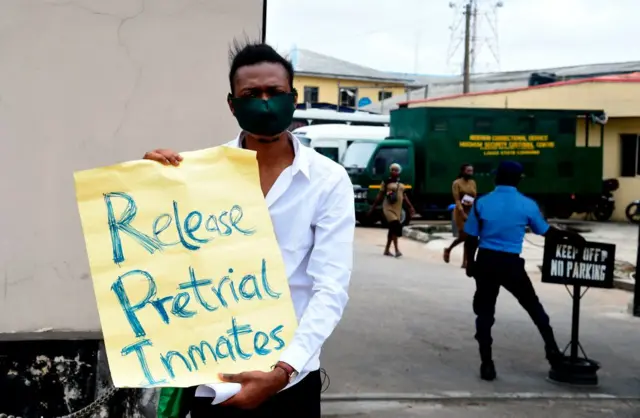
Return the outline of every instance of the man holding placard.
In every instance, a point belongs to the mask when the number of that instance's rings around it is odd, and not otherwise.
[[[545,343],[546,356],[552,367],[557,366],[564,358],[558,347],[548,316],[538,298],[524,267],[526,262],[520,256],[527,226],[536,234],[558,241],[566,238],[577,247],[583,247],[585,240],[579,234],[558,229],[547,224],[535,202],[521,194],[517,188],[523,176],[523,166],[517,162],[502,161],[496,171],[494,191],[483,197],[476,200],[465,224],[464,231],[468,234],[465,244],[469,257],[466,272],[469,277],[475,277],[476,289],[473,302],[473,308],[476,315],[476,333],[475,337],[478,342],[481,359],[480,375],[483,380],[495,380],[496,372],[492,357],[492,345],[491,328],[494,323],[495,306],[500,288],[503,287],[513,294],[535,323]],[[479,247],[477,259],[475,255]]]
[[[231,91],[227,101],[243,132],[226,146],[255,151],[258,163],[260,187],[265,198],[286,269],[290,290],[299,324],[292,341],[283,351],[278,361],[269,372],[251,371],[219,376],[223,381],[242,385],[238,393],[220,405],[211,405],[212,399],[206,396],[206,390],[198,390],[190,410],[192,418],[240,416],[244,417],[289,416],[320,417],[321,379],[319,369],[320,350],[340,319],[348,299],[347,290],[351,273],[355,217],[353,187],[344,168],[302,144],[286,130],[291,123],[298,95],[293,86],[294,71],[291,64],[266,44],[252,44],[244,46],[236,45],[233,52],[229,79]],[[180,166],[184,158],[172,150],[160,149],[146,154],[145,158],[167,165]],[[221,189],[209,191],[214,194],[229,192]]]

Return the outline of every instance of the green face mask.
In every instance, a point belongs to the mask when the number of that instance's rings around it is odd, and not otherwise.
[[[249,133],[260,136],[271,137],[275,136],[283,132],[288,128],[292,121],[295,108],[295,91],[291,93],[277,95],[265,100],[263,99],[248,97],[233,97],[229,94],[229,99],[233,107],[235,116],[241,128]]]

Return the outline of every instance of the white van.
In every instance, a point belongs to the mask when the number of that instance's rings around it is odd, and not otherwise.
[[[289,130],[293,130],[300,127],[313,126],[324,124],[345,124],[353,126],[389,126],[391,116],[387,115],[371,114],[367,112],[356,111],[354,112],[338,112],[334,110],[324,109],[296,109],[294,113],[292,124],[290,125]]]
[[[356,126],[341,124],[324,124],[322,125],[308,126],[295,129],[292,133],[297,136],[303,144],[310,147],[337,162],[342,163],[346,151],[349,146],[356,141],[365,140],[369,142],[376,142],[381,141],[388,137],[390,132],[390,127],[362,126]]]

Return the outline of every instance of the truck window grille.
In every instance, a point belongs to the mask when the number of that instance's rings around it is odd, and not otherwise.
[[[432,118],[431,121],[431,130],[434,132],[443,132],[448,130],[448,124],[446,119],[440,118]]]
[[[474,168],[474,172],[477,174],[483,175],[487,175],[491,174],[492,170],[498,166],[494,167],[492,164],[484,162],[482,163],[476,163],[472,164]]]
[[[558,121],[558,130],[559,134],[575,134],[576,130],[576,123],[577,123],[576,119],[570,118],[563,118]]]
[[[474,119],[474,129],[478,134],[487,133],[492,133],[493,122],[492,118],[483,117],[479,117]]]
[[[528,162],[524,162],[523,164],[522,162],[524,173],[524,175],[529,178],[534,177],[536,173],[535,172],[536,163]]]
[[[536,129],[536,119],[532,116],[527,116],[518,118],[518,134],[531,134],[535,133]]]

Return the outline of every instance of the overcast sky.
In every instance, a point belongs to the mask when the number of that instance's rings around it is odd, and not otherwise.
[[[280,49],[288,50],[294,45],[381,70],[430,74],[452,74],[461,68],[463,47],[461,43],[455,56],[448,60],[449,49],[452,44],[450,27],[462,17],[449,7],[449,0],[268,0],[267,41]],[[481,38],[493,38],[488,19],[481,13],[478,19],[479,52],[476,64],[476,72],[530,69],[609,62],[640,61],[640,0],[503,0],[504,6],[498,10],[497,25],[500,67],[488,47],[494,43]],[[479,0],[480,10],[489,11],[498,0]],[[460,4],[462,0],[452,2]]]

